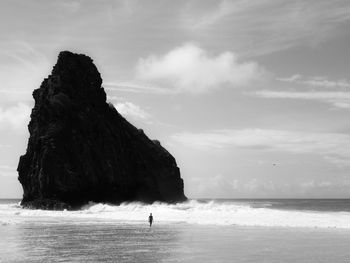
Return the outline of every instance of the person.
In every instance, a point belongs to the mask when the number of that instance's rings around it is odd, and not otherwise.
[[[151,228],[153,221],[153,217],[151,212],[148,219],[150,226]]]

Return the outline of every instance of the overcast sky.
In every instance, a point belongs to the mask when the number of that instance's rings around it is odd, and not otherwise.
[[[185,191],[188,197],[255,198],[350,198],[350,2],[334,0],[284,1],[265,0],[225,1],[175,1],[171,0],[143,1],[130,0],[120,1],[92,1],[1,0],[0,5],[0,198],[23,196],[16,169],[20,155],[25,153],[28,136],[27,124],[33,103],[32,92],[50,72],[60,50],[84,53],[92,57],[101,73],[108,98],[124,116],[136,126],[143,129],[150,138],[159,140],[175,156],[185,182]]]

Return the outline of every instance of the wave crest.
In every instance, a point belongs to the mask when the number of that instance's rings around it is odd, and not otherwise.
[[[93,219],[114,220],[127,223],[138,222],[146,222],[149,214],[152,213],[156,223],[163,223],[180,222],[192,224],[213,225],[263,226],[276,227],[309,227],[332,228],[345,228],[350,229],[350,212],[320,212],[302,211],[280,210],[267,207],[255,208],[247,204],[239,204],[232,202],[218,202],[212,201],[204,202],[191,200],[183,203],[175,204],[156,203],[149,205],[135,202],[133,203],[124,203],[118,206],[114,205],[98,203],[90,203],[78,211],[56,211],[34,210],[22,209],[17,205],[0,205],[0,216],[11,215],[15,217],[55,217],[72,218]]]

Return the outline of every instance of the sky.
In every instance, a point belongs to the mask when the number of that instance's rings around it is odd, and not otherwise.
[[[27,127],[34,102],[31,94],[50,73],[60,51],[67,50],[91,56],[101,73],[108,100],[114,104],[118,111],[137,127],[142,128],[151,139],[157,139],[176,158],[185,186],[185,194],[190,198],[350,198],[350,2],[346,0],[311,0],[305,1],[243,0],[231,1],[191,0],[183,1],[159,0],[87,1],[63,0],[1,0],[0,5],[0,198],[22,198],[22,190],[16,170],[20,155],[25,153],[29,133]]]

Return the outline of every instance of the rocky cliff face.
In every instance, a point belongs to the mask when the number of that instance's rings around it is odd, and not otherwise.
[[[50,76],[43,81],[39,89],[34,90],[33,94],[35,105],[32,111],[29,126],[30,137],[28,143],[26,154],[20,157],[18,168],[19,180],[23,187],[24,192],[22,205],[33,208],[59,209],[76,207],[89,201],[119,203],[125,201],[139,201],[150,202],[157,201],[174,202],[186,200],[183,190],[183,181],[180,177],[180,171],[173,156],[156,141],[150,140],[142,130],[136,128],[123,118],[111,104],[107,104],[105,90],[101,87],[102,79],[91,58],[87,56],[66,51],[61,52]]]

